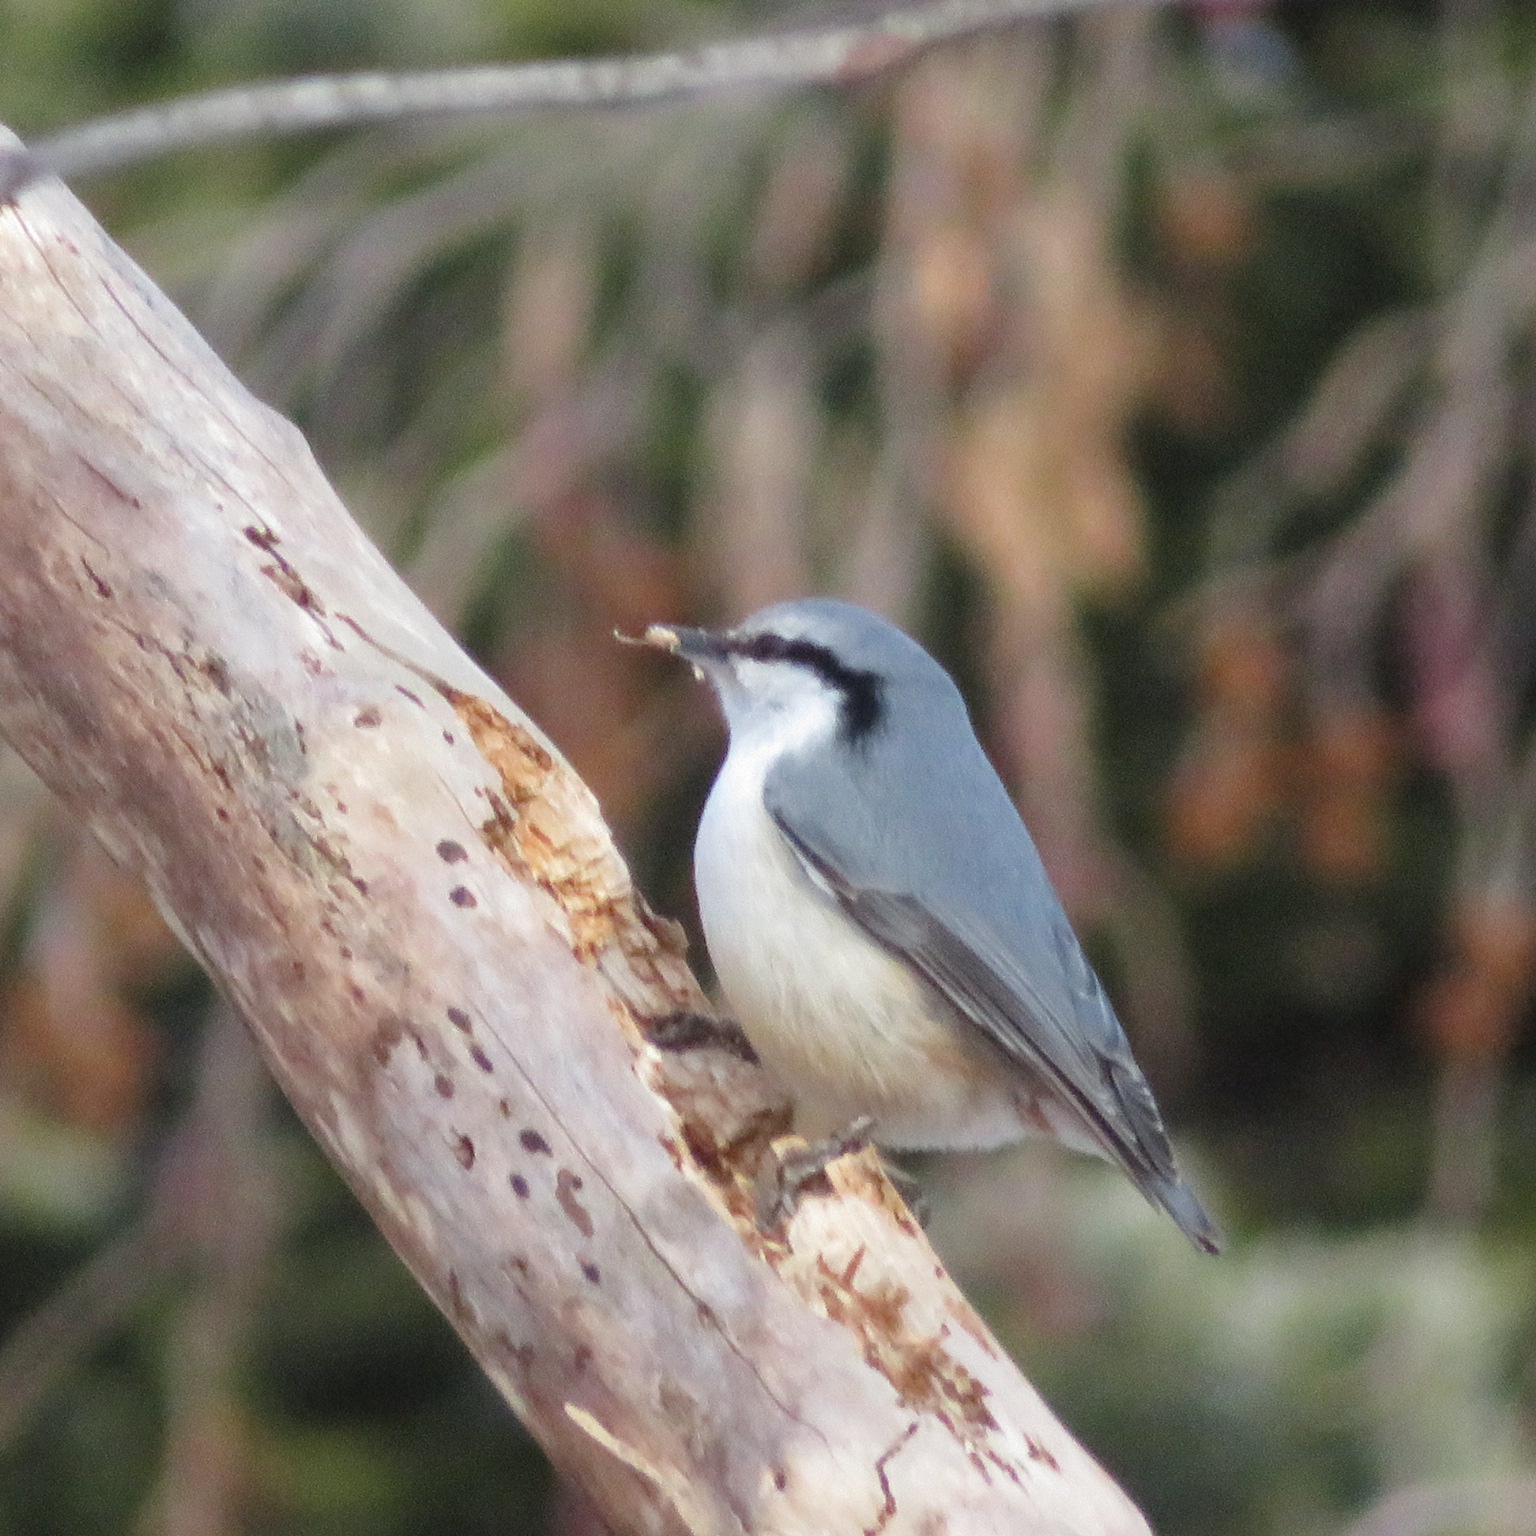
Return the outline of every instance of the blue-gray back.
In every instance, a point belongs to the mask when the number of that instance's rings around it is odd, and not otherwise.
[[[946,673],[914,644],[892,656],[883,637],[878,662],[887,678],[881,723],[838,753],[789,754],[770,771],[765,790],[768,809],[788,841],[871,936],[909,961],[1004,1053],[1060,1092],[1136,1181],[1174,1177],[1167,1137],[1127,1039],[1059,904],[1029,833],[975,737],[961,697]]]

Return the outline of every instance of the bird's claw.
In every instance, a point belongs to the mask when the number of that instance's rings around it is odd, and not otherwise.
[[[836,1136],[787,1148],[775,1143],[762,1163],[756,1179],[755,1200],[756,1219],[760,1230],[767,1231],[786,1223],[791,1219],[806,1188],[824,1177],[829,1164],[846,1155],[860,1151],[868,1146],[873,1124],[872,1117],[862,1116],[844,1132]]]
[[[756,1065],[759,1059],[745,1033],[735,1021],[702,1013],[682,1010],[644,1021],[646,1037],[660,1051],[679,1052],[711,1046],[722,1049],[744,1061]]]

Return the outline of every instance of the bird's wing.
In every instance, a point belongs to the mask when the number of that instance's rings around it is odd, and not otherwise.
[[[1215,1228],[1177,1172],[1159,1111],[1105,993],[1059,905],[1026,829],[977,748],[978,765],[933,764],[931,773],[871,784],[854,777],[830,785],[793,758],[781,760],[765,783],[765,802],[772,819],[809,875],[868,935],[907,962],[998,1049],[1062,1099],[1150,1200],[1166,1209],[1197,1245],[1215,1248]]]

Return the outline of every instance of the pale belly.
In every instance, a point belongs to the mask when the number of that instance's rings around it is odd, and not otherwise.
[[[1049,1129],[1025,1073],[1011,1068],[911,970],[862,933],[808,877],[765,812],[757,783],[726,771],[717,783],[701,821],[694,868],[707,944],[727,1003],[766,1065],[792,1095],[798,1132],[808,1137],[835,1135],[864,1115],[874,1119],[874,1140],[895,1149],[987,1148]]]

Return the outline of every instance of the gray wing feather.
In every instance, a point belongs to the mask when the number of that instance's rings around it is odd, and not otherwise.
[[[924,735],[953,747],[919,762],[893,763],[879,741],[864,745],[830,773],[824,764],[790,754],[777,763],[764,784],[766,808],[797,857],[869,936],[907,961],[1002,1053],[1056,1092],[1146,1195],[1169,1212],[1197,1245],[1215,1249],[1214,1225],[1178,1175],[1158,1110],[1121,1027],[1054,894],[1031,838],[969,728],[957,697],[936,701],[941,709],[960,708],[959,733],[953,720]]]

